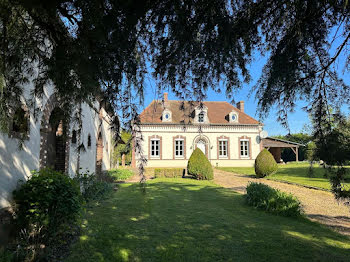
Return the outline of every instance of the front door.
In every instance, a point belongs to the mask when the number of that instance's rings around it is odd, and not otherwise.
[[[199,140],[197,143],[197,148],[199,148],[206,156],[206,145],[204,141],[203,140]]]

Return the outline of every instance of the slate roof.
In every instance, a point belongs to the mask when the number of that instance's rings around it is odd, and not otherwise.
[[[195,116],[195,109],[199,104],[199,102],[195,102],[172,100],[168,100],[167,102],[163,102],[159,100],[153,100],[144,110],[140,115],[140,120],[141,124],[192,124]],[[207,101],[202,103],[209,109],[207,111],[210,124],[226,124],[233,125],[237,124],[258,125],[263,125],[261,123],[227,102],[221,102]],[[172,113],[172,122],[162,122],[162,114],[164,109],[169,109]],[[228,115],[233,109],[238,115],[238,123],[230,123]]]

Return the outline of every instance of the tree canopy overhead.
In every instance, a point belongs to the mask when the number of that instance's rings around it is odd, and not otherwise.
[[[273,104],[279,107],[279,120],[285,124],[288,111],[293,110],[297,99],[306,99],[319,122],[329,103],[334,107],[349,102],[350,97],[348,87],[338,75],[334,67],[340,56],[346,56],[347,64],[345,70],[349,70],[350,16],[350,5],[347,0],[339,1],[300,0],[288,1],[257,0],[253,1],[233,0],[145,0],[53,0],[49,1],[31,0],[0,0],[0,60],[1,114],[5,118],[9,108],[17,103],[27,77],[34,78],[35,88],[33,96],[41,96],[44,84],[51,80],[54,84],[57,95],[69,108],[80,101],[91,101],[102,90],[104,95],[112,100],[115,107],[121,106],[126,117],[136,116],[136,107],[129,97],[143,98],[144,77],[151,70],[160,88],[168,87],[181,98],[196,96],[198,100],[205,98],[205,93],[209,88],[226,93],[232,99],[234,92],[251,79],[247,67],[252,61],[253,55],[256,50],[268,56],[268,61],[256,86],[260,112],[264,115]],[[37,70],[30,67],[32,60],[36,62]],[[333,38],[330,34],[331,30],[336,33]],[[148,60],[151,67],[145,65]],[[225,90],[218,90],[222,85]]]

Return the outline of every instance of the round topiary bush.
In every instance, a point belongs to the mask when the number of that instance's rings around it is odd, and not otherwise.
[[[187,169],[188,174],[199,180],[212,180],[213,178],[213,169],[209,161],[202,151],[198,148],[193,151],[193,152],[188,162]]]
[[[263,149],[258,155],[255,161],[255,173],[257,177],[261,178],[272,174],[276,172],[278,168],[277,164],[274,158],[270,152],[266,149]]]

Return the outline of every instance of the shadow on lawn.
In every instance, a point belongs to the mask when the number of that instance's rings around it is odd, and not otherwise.
[[[207,182],[195,181],[182,182],[171,180],[167,182],[153,182],[147,185],[146,195],[141,192],[137,184],[125,185],[110,199],[88,210],[82,235],[79,242],[72,248],[72,254],[67,261],[238,261],[349,261],[350,240],[346,238],[304,218],[296,219],[275,216],[256,210],[245,205],[243,196],[239,195],[231,190],[214,186]]]

